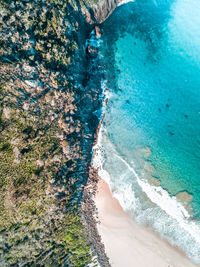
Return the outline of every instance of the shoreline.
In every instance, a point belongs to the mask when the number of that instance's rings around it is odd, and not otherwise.
[[[88,162],[88,176],[87,183],[84,187],[81,202],[81,211],[82,223],[84,226],[88,238],[93,251],[92,253],[94,257],[91,266],[98,264],[100,266],[110,267],[109,260],[105,252],[105,248],[97,229],[96,211],[96,207],[93,198],[97,190],[98,178],[98,174],[96,169],[92,167],[92,163],[94,155],[94,148],[97,143],[101,124],[104,118],[104,114],[102,112],[98,119],[98,123],[95,128],[93,135],[91,147],[91,151],[92,151],[90,160]],[[94,74],[95,71],[100,76],[99,82],[101,84],[101,78],[102,73],[101,69],[99,69],[101,65],[99,55],[99,42],[101,35],[99,27],[95,26],[91,32],[86,40],[85,46],[85,50],[88,70],[93,65],[92,73],[87,79],[87,88],[93,88],[95,83],[95,88],[99,88],[96,85],[96,77]],[[102,87],[99,85],[100,90],[94,90],[95,94],[91,98],[91,103],[94,102],[94,98],[97,102],[98,106],[95,111],[98,111],[100,107],[103,107],[105,99],[101,97],[101,93],[103,92]]]
[[[97,174],[101,166],[94,166],[94,159],[99,148],[98,147],[102,123],[105,115],[103,111],[101,119],[97,128],[93,145],[93,154],[91,162],[90,173],[85,194],[88,199],[84,209],[87,214],[87,204],[91,209],[91,213],[86,215],[84,219],[87,225],[87,229],[92,232],[91,234],[97,257],[100,266],[127,267],[133,266],[138,267],[194,267],[199,265],[193,262],[178,246],[174,246],[160,236],[159,233],[154,231],[154,230],[139,224],[122,208],[118,200],[113,196],[108,184]],[[102,107],[107,106],[108,99],[105,94]]]
[[[199,266],[194,263],[178,248],[174,247],[152,230],[138,224],[132,219],[130,215],[123,210],[118,200],[112,196],[112,194],[108,185],[104,180],[100,179],[99,178],[97,186],[96,194],[94,197],[94,202],[98,211],[97,214],[97,218],[99,222],[97,226],[97,230],[105,247],[105,252],[110,259],[111,266],[116,267],[127,267],[131,266],[146,267],[190,267]]]
[[[88,235],[96,256],[95,261],[99,266],[108,267],[112,266],[117,267],[127,267],[131,266],[140,267],[190,267],[199,266],[191,261],[179,248],[172,245],[166,240],[162,239],[157,232],[154,231],[135,222],[131,215],[124,211],[119,202],[115,197],[113,197],[108,184],[98,176],[98,168],[94,167],[92,163],[96,153],[96,148],[95,147],[98,143],[98,139],[101,126],[105,114],[103,113],[96,129],[96,134],[94,134],[93,147],[93,153],[89,170],[89,175],[86,187],[85,185],[81,206],[82,208],[82,218]],[[108,99],[105,97],[101,107],[106,106]],[[100,32],[96,32],[96,38],[102,37]],[[88,44],[89,50],[90,54],[90,46]]]

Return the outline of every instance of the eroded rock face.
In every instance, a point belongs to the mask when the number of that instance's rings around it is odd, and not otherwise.
[[[85,5],[82,9],[82,11],[86,16],[87,22],[91,24],[100,24],[103,22],[110,16],[117,6],[123,2],[123,0],[101,0],[94,2],[88,1],[89,3],[87,7]]]

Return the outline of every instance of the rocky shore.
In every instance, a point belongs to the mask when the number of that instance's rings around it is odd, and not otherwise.
[[[89,168],[89,175],[88,179],[87,184],[84,188],[82,200],[81,204],[81,208],[82,218],[83,224],[87,232],[88,237],[96,253],[98,264],[103,267],[108,267],[112,266],[110,264],[109,259],[105,252],[105,247],[102,241],[101,237],[97,228],[97,226],[100,222],[98,219],[98,213],[96,205],[94,200],[97,192],[99,179],[100,179],[98,173],[98,169],[95,168],[91,166]],[[105,115],[103,115],[97,129],[94,142],[94,144],[93,142],[94,147],[97,141],[98,135],[104,116]],[[107,101],[105,98],[105,102]]]

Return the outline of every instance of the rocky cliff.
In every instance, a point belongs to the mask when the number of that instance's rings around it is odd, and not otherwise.
[[[101,107],[101,80],[95,77],[101,77],[102,72],[97,49],[91,53],[85,49],[85,42],[94,26],[104,20],[116,6],[116,2],[92,2],[55,0],[13,1],[0,0],[0,169],[0,266],[87,266],[96,253],[83,228],[80,213],[80,203],[83,189],[87,182],[92,146],[97,126],[99,122],[98,111]]]
[[[119,5],[127,1],[119,0],[97,0],[95,1],[87,1],[87,4],[82,6],[82,13],[86,15],[86,21],[90,24],[100,24],[106,20]]]

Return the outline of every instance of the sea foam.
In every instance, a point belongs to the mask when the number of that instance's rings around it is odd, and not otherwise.
[[[130,136],[129,124],[136,119],[137,107],[140,115],[144,109],[144,105],[139,109],[141,101],[143,104],[147,103],[145,107],[152,107],[152,109],[146,111],[148,120],[150,112],[157,111],[156,115],[149,127],[160,117],[162,111],[156,103],[155,107],[149,104],[152,99],[157,101],[158,91],[152,94],[152,89],[148,85],[146,90],[142,86],[145,82],[147,77],[151,77],[150,73],[146,70],[153,70],[151,64],[149,69],[143,68],[144,62],[147,64],[146,54],[139,50],[143,49],[147,46],[140,44],[144,41],[132,37],[123,42],[119,40],[118,48],[116,53],[121,52],[123,56],[119,58],[118,62],[122,62],[116,67],[121,70],[120,75],[122,80],[118,87],[124,89],[116,94],[106,90],[106,80],[103,85],[105,98],[114,98],[113,104],[114,108],[110,104],[110,109],[115,108],[116,112],[111,109],[112,115],[108,116],[110,110],[106,109],[105,101],[103,108],[104,113],[108,120],[102,123],[100,128],[97,142],[93,149],[93,159],[92,164],[94,168],[98,169],[99,176],[107,182],[114,197],[118,199],[123,209],[132,215],[135,220],[142,225],[147,226],[159,233],[161,237],[167,239],[170,243],[179,247],[192,259],[197,263],[200,263],[200,226],[199,222],[193,219],[191,215],[181,202],[174,196],[172,196],[160,186],[156,186],[149,183],[141,174],[136,167],[134,162],[135,158],[128,155],[133,152],[134,145],[130,141],[135,141],[136,134]],[[144,120],[140,119],[142,126],[135,127],[132,122],[131,128],[132,133],[139,130],[139,137],[142,133],[141,128],[144,124]],[[137,77],[131,80],[137,71],[142,75],[139,80],[138,87],[143,89],[137,91],[137,82]],[[159,121],[158,126],[159,131],[166,128],[160,125],[164,120],[163,114]],[[186,112],[182,110],[184,106],[180,101],[181,108],[181,112],[177,112],[182,118]],[[173,107],[171,103],[170,106],[164,106],[167,115]],[[134,52],[128,50],[128,44],[134,44]],[[123,127],[127,130],[125,137],[122,141]],[[116,133],[117,138],[113,141],[112,135]],[[119,120],[124,122],[116,127]],[[153,141],[155,138],[155,133],[152,133]],[[152,87],[152,79],[148,81]],[[163,68],[159,68],[156,72],[157,78],[158,71]],[[148,135],[151,129],[147,127]],[[117,149],[116,145],[117,143],[121,143]],[[160,99],[158,99],[158,104],[162,103]],[[158,84],[156,80],[155,87],[156,89]],[[172,96],[175,100],[175,91]],[[143,100],[142,93],[146,95]],[[124,69],[122,69],[122,64],[125,64]],[[181,90],[177,90],[176,93],[180,93]],[[172,69],[170,76],[174,73]],[[185,77],[185,72],[181,77]],[[112,132],[108,129],[112,127]],[[168,81],[167,76],[164,80]],[[123,120],[125,120],[128,113],[127,121]],[[124,55],[121,50],[125,51]],[[170,60],[168,56],[167,62]],[[127,115],[125,112],[127,107]],[[175,113],[173,111],[173,119]],[[173,76],[173,83],[175,79]]]
[[[157,232],[164,238],[168,240],[170,243],[179,247],[192,259],[197,263],[200,263],[200,225],[197,221],[193,221],[189,213],[182,204],[177,200],[175,196],[170,197],[169,193],[160,186],[153,186],[143,179],[139,177],[132,164],[127,162],[123,157],[119,155],[115,149],[113,144],[109,144],[109,148],[112,147],[112,155],[115,162],[116,158],[116,165],[120,160],[124,167],[123,171],[128,170],[136,180],[143,193],[148,197],[145,200],[141,195],[141,199],[136,197],[133,184],[126,181],[118,183],[119,177],[113,176],[110,170],[103,169],[106,158],[106,146],[105,142],[106,130],[102,124],[100,129],[97,144],[93,147],[94,153],[92,164],[94,168],[98,169],[98,176],[107,182],[113,195],[120,203],[123,209],[131,214],[134,219],[141,224],[150,227]],[[149,202],[149,206],[145,205],[145,209],[143,202]],[[106,137],[107,142],[111,141]],[[151,203],[155,204],[152,207]]]

